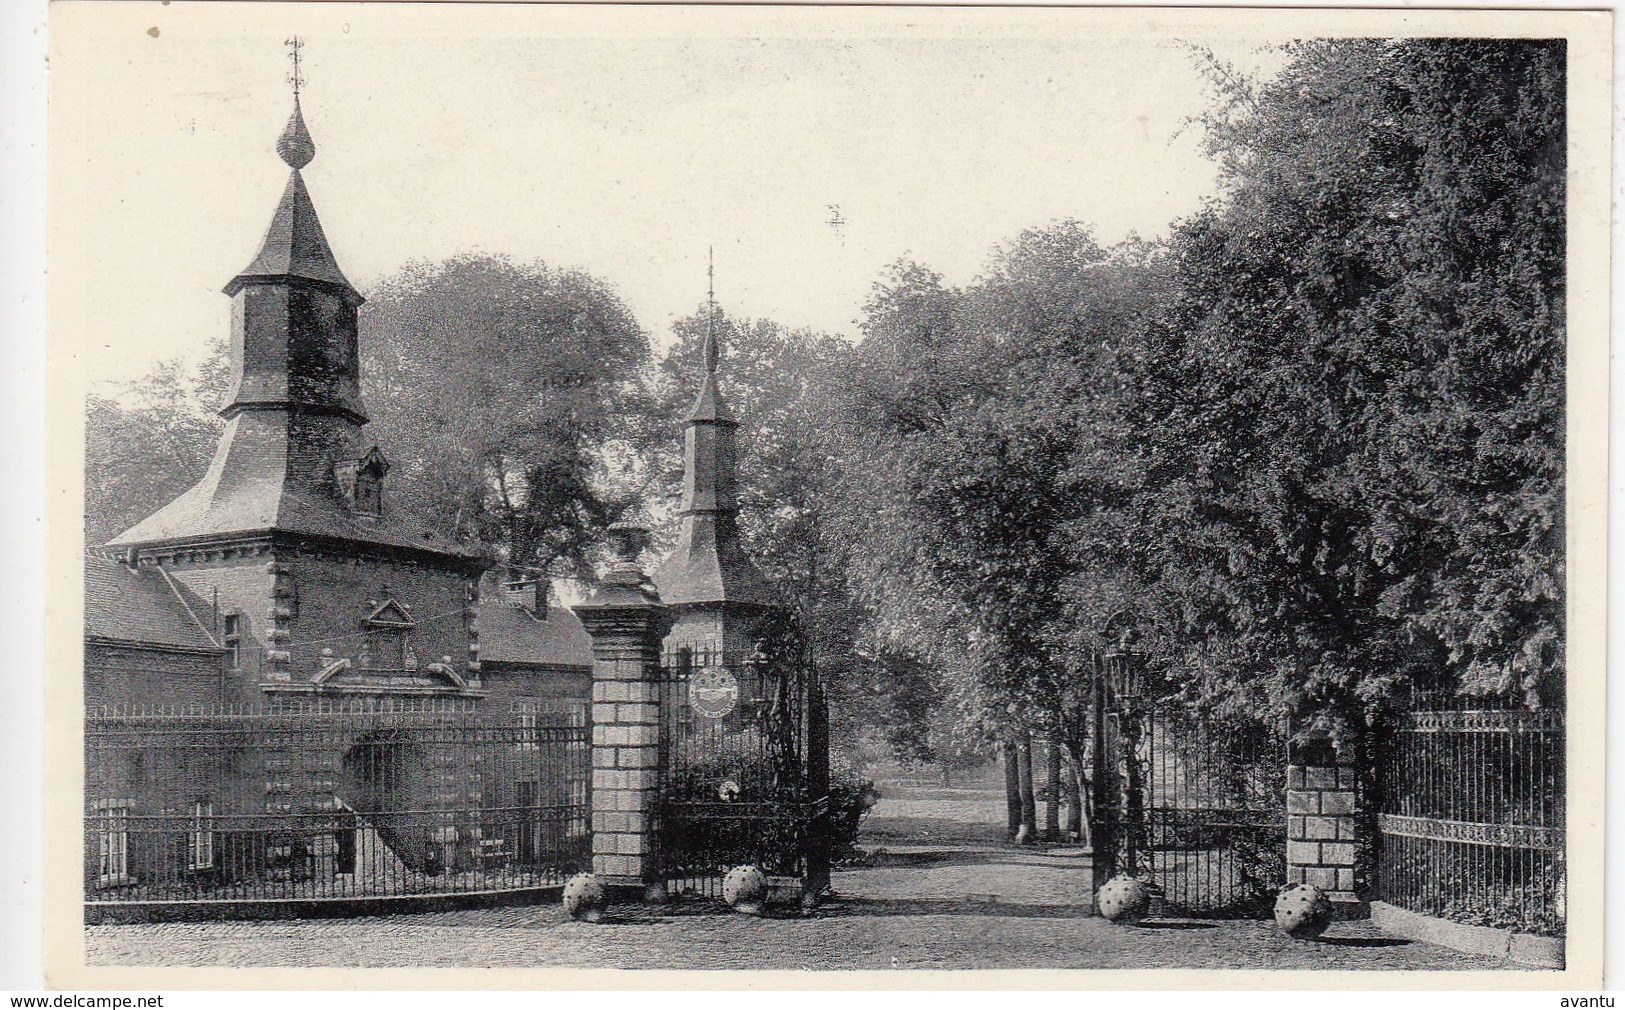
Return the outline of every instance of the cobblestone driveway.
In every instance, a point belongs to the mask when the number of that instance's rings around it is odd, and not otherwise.
[[[90,964],[217,966],[670,968],[689,969],[1239,968],[1460,970],[1508,967],[1499,962],[1381,936],[1364,923],[1339,923],[1322,943],[1294,943],[1263,922],[1166,922],[1123,928],[1086,914],[1074,903],[1081,892],[1081,873],[1035,855],[1003,849],[956,850],[939,848],[898,854],[895,864],[836,872],[834,884],[840,898],[811,916],[756,919],[684,902],[662,908],[626,907],[598,925],[570,922],[556,905],[351,919],[278,922],[179,923],[86,928]]]

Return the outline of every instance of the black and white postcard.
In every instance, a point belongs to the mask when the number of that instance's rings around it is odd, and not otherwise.
[[[621,987],[668,969],[709,987],[972,985],[990,969],[1032,986],[1566,988],[1600,985],[1610,16],[1595,12],[63,2],[50,19],[50,483],[47,915],[52,985],[238,988]]]

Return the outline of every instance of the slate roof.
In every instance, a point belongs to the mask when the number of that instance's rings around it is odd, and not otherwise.
[[[481,663],[501,663],[523,665],[590,668],[592,664],[591,642],[581,623],[569,609],[561,606],[549,606],[545,620],[538,620],[533,611],[506,599],[498,593],[482,599],[478,607],[479,655]]]
[[[772,586],[732,535],[718,536],[719,518],[714,514],[701,512],[685,516],[677,547],[653,572],[652,579],[663,603],[674,605],[710,603],[733,603],[775,607],[781,603]]]
[[[703,379],[700,391],[686,418],[687,422],[711,422],[732,425],[736,424],[729,413],[718,389],[714,373],[707,372]]]
[[[296,278],[315,281],[343,289],[358,304],[363,300],[341,271],[332,252],[300,172],[296,168],[292,172],[256,258],[224,288],[226,294],[234,294],[247,282]]]
[[[154,569],[132,569],[106,558],[87,556],[85,560],[85,637],[169,650],[222,652],[208,631],[200,624],[207,607],[182,587],[172,584]]]
[[[386,491],[386,518],[376,521],[359,518],[344,508],[330,490],[298,484],[288,473],[287,416],[277,411],[254,411],[240,414],[229,421],[212,464],[199,483],[152,515],[110,541],[109,546],[120,547],[179,540],[206,539],[273,531],[324,537],[472,558],[478,554],[466,547],[431,536],[411,522]]]

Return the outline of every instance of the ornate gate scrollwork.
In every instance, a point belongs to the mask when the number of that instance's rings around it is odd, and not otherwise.
[[[662,872],[672,893],[718,897],[721,877],[733,866],[753,863],[781,884],[796,883],[804,902],[813,903],[828,887],[829,858],[827,713],[822,689],[800,634],[788,621],[777,623],[748,657],[686,649],[668,657],[661,670],[662,722],[657,825]],[[707,692],[695,685],[720,683],[725,679],[735,685],[736,705],[707,705]]]
[[[1279,735],[1263,725],[1219,725],[1156,691],[1128,621],[1115,614],[1107,638],[1112,645],[1095,663],[1092,770],[1093,829],[1091,833],[1097,865],[1147,881],[1163,913],[1208,915],[1263,914],[1285,875],[1285,746]]]

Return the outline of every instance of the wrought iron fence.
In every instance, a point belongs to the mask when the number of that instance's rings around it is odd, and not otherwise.
[[[743,660],[684,649],[667,657],[660,678],[662,723],[657,820],[662,871],[674,893],[719,897],[721,877],[733,866],[753,863],[771,877],[797,878],[810,900],[828,886],[829,806],[828,733],[823,696],[814,671],[802,664],[759,657]]]
[[[1564,812],[1564,723],[1562,710],[1484,706],[1471,709],[1412,711],[1399,717],[1387,739],[1380,770],[1378,886],[1382,899],[1408,910],[1470,924],[1560,937],[1565,925]]]
[[[518,703],[491,708],[456,699],[363,699],[344,702],[295,702],[244,708],[104,709],[86,715],[85,898],[92,906],[153,902],[266,902],[461,894],[517,890],[556,884],[589,862],[590,733],[585,707]]]

